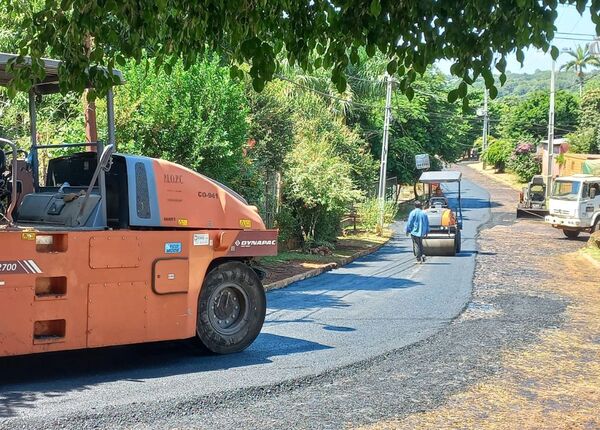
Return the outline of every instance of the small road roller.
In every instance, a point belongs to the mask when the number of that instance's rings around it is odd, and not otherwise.
[[[428,171],[422,173],[419,182],[427,185],[427,200],[425,206],[425,211],[428,217],[430,231],[423,241],[424,253],[428,256],[453,256],[461,251],[461,232],[463,221],[461,199],[461,172],[455,171]],[[454,183],[458,184],[458,192],[457,207],[453,209],[450,206],[448,198],[444,195],[441,185],[445,183]]]
[[[44,60],[45,78],[31,87],[29,97],[31,147],[25,157],[12,141],[0,139],[0,197],[2,201],[0,219],[0,357],[56,351],[191,338],[204,349],[221,354],[241,351],[253,342],[262,328],[266,310],[266,300],[260,273],[251,266],[253,257],[277,254],[277,231],[266,229],[257,209],[225,185],[172,162],[116,152],[112,89],[107,96],[108,141],[49,145],[36,141],[36,102],[44,95],[59,92],[58,78],[59,60]],[[0,53],[0,85],[10,82],[14,55]],[[40,151],[52,151],[59,148],[68,154],[49,159],[42,170],[38,155]],[[78,152],[89,146],[96,150]]]
[[[535,175],[527,185],[523,187],[519,197],[519,202],[517,207],[516,218],[535,218],[543,220],[549,213],[546,203],[546,185],[543,176],[539,175]]]

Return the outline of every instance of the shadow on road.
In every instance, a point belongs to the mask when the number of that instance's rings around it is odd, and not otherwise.
[[[223,370],[233,368],[269,363],[272,357],[328,349],[332,347],[307,340],[266,333],[262,333],[251,347],[245,351],[237,354],[222,356],[194,353],[187,342],[180,341],[54,353],[0,359],[0,419],[18,416],[19,410],[35,408],[38,400],[51,397],[60,397],[67,393],[86,391],[97,385],[117,381],[128,383],[144,383],[146,379],[161,378],[181,374]],[[337,329],[331,325],[331,330]],[[18,390],[14,385],[19,384]]]
[[[281,310],[293,311],[302,310],[312,310],[330,308],[342,308],[352,306],[351,302],[347,300],[347,296],[358,291],[371,291],[376,292],[388,290],[405,289],[423,286],[423,284],[403,277],[403,272],[415,266],[415,264],[411,254],[410,259],[400,260],[385,266],[375,268],[369,265],[366,259],[351,264],[341,269],[326,273],[319,276],[302,281],[284,290],[273,291],[269,296],[269,313]],[[362,270],[369,273],[364,275],[353,273]]]

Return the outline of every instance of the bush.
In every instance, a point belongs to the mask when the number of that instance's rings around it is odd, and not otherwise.
[[[569,144],[569,151],[574,153],[578,153],[587,154],[596,152],[596,131],[592,128],[580,128],[575,132],[571,133],[566,136]]]
[[[302,231],[300,225],[293,212],[293,208],[283,205],[275,217],[275,227],[279,229],[279,241],[282,243],[287,243],[290,241],[301,243],[302,239]]]
[[[496,170],[500,173],[504,171],[512,155],[513,155],[514,145],[512,141],[508,139],[497,139],[490,137],[488,141],[488,147],[483,154],[483,160],[487,163],[493,165]]]
[[[289,167],[284,183],[284,196],[300,226],[304,242],[309,242],[322,240],[329,241],[334,240],[339,230],[339,226],[343,213],[355,202],[360,198],[360,192],[355,189],[351,176],[352,166],[336,155],[330,142],[324,137],[312,135],[307,139],[298,139],[297,144],[287,157],[287,163]],[[311,127],[308,121],[305,126]]]
[[[359,204],[356,209],[360,228],[369,231],[376,232],[379,222],[379,202],[377,198],[370,198]],[[396,216],[398,209],[396,205],[393,202],[387,201],[384,207],[384,225],[388,225],[392,223]]]
[[[541,158],[537,155],[535,146],[532,142],[522,141],[516,147],[510,158],[508,165],[509,169],[515,173],[521,182],[529,182],[533,176],[541,173]]]

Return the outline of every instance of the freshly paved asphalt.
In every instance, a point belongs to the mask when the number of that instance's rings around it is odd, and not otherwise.
[[[243,353],[229,356],[196,356],[177,342],[6,359],[0,359],[0,428],[32,425],[46,419],[59,419],[63,416],[102,414],[103,408],[129,408],[133,404],[172,402],[253,387],[266,387],[290,380],[315,375],[383,354],[429,337],[453,320],[469,301],[475,262],[475,237],[478,227],[489,219],[489,194],[472,183],[463,180],[464,226],[462,252],[458,257],[432,257],[423,265],[415,265],[410,239],[404,237],[398,224],[396,237],[379,251],[342,268],[295,284],[285,289],[268,293],[269,308],[263,332],[252,346]],[[457,187],[449,185],[446,193],[452,198]]]

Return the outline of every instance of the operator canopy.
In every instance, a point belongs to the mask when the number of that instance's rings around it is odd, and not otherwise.
[[[37,94],[52,94],[60,92],[59,83],[59,70],[62,63],[61,61],[52,59],[42,59],[45,72],[45,77],[42,82],[37,83],[33,86]],[[9,61],[19,58],[17,54],[0,53],[0,86],[7,86],[13,77],[11,73],[7,71]],[[113,75],[118,77],[121,84],[125,82],[121,72],[113,68]],[[31,64],[31,60],[30,57],[23,57],[26,64]],[[18,69],[19,65],[16,66]],[[109,72],[105,69],[107,73]]]
[[[429,171],[427,172],[423,172],[418,182],[430,184],[435,183],[461,182],[462,173],[457,171]]]

